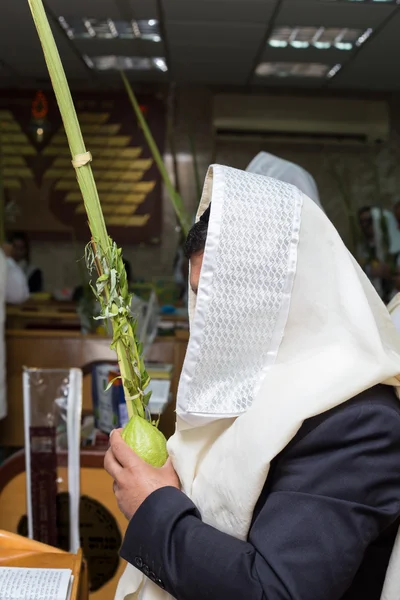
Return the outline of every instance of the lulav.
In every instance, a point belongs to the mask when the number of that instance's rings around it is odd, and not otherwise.
[[[41,0],[28,0],[39,37],[60,111],[72,156],[72,162],[83,198],[92,237],[86,253],[88,266],[96,268],[98,277],[93,290],[101,305],[101,318],[109,319],[112,325],[113,333],[112,346],[116,351],[130,419],[123,433],[123,438],[143,459],[155,466],[162,466],[167,459],[166,440],[155,424],[149,421],[146,409],[150,396],[148,391],[149,377],[146,371],[142,354],[142,347],[136,337],[136,322],[133,318],[130,311],[131,302],[125,269],[122,258],[122,252],[108,235],[95,182],[91,168],[91,154],[86,149],[68,84],[51,29]]]

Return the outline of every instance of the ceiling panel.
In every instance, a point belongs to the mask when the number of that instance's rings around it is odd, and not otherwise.
[[[375,28],[382,24],[389,15],[396,9],[393,5],[376,3],[376,4],[343,3],[329,2],[323,3],[316,0],[284,0],[274,25],[299,26],[315,26],[365,28],[373,27]]]
[[[7,11],[2,13],[0,21],[0,56],[14,71],[22,76],[41,78],[47,78],[48,74],[39,40],[32,19],[28,4],[18,1],[14,2],[8,2]],[[74,78],[82,78],[87,77],[87,70],[83,62],[75,53],[64,35],[56,25],[53,30],[58,48],[62,56],[65,69],[68,75]],[[18,38],[10,35],[10,31],[18,32]]]
[[[189,22],[218,22],[229,23],[233,22],[246,23],[267,23],[271,16],[278,0],[264,0],[264,3],[257,0],[231,0],[228,5],[227,0],[215,0],[211,1],[203,0],[192,1],[188,0],[163,0],[163,8],[166,21]]]
[[[216,23],[205,22],[193,24],[194,23],[185,23],[167,22],[165,25],[169,45],[187,47],[193,46],[210,47],[242,47],[244,52],[248,53],[260,44],[265,33],[265,27],[261,25],[246,25],[227,23],[223,25]]]
[[[330,83],[330,87],[339,88],[351,88],[379,90],[400,90],[400,10],[380,33],[372,38],[355,57]]]
[[[171,61],[174,65],[178,63],[195,66],[202,63],[214,63],[217,70],[222,66],[228,70],[235,70],[237,64],[245,64],[249,69],[252,63],[252,55],[244,52],[239,48],[231,47],[223,47],[218,50],[218,59],[215,55],[215,49],[211,47],[201,47],[193,46],[187,48],[183,55],[181,48],[171,48]]]
[[[47,0],[47,5],[48,7],[56,17],[63,16],[80,16],[84,17],[97,18],[101,19],[107,17],[114,19],[122,19],[121,14],[119,9],[114,0]]]
[[[243,86],[247,77],[247,71],[240,69],[232,73],[222,69],[216,72],[212,65],[207,65],[202,69],[192,69],[186,65],[178,65],[176,70],[178,74],[174,80],[179,84],[194,85],[203,85],[236,86]]]
[[[127,6],[130,10],[132,14],[135,19],[140,19],[157,18],[158,14],[157,0],[113,0],[119,2],[125,1]]]
[[[70,40],[57,24],[53,25],[58,46],[69,80],[75,85],[119,86],[120,82],[119,73],[109,72],[97,73],[87,68],[80,55],[166,56],[170,70],[166,74],[159,71],[127,73],[133,82],[158,83],[176,79],[177,83],[227,84],[243,86],[250,80],[256,60],[276,62],[322,62],[330,65],[343,64],[343,70],[328,83],[332,88],[392,90],[400,90],[400,6],[382,3],[340,2],[309,0],[236,0],[44,0],[54,16],[83,16],[101,19],[163,19],[164,44],[141,40]],[[0,60],[11,68],[0,70],[0,85],[32,86],[48,77],[41,49],[26,0],[0,0],[3,9],[0,21]],[[378,30],[358,52],[327,50],[264,47],[264,51],[259,54],[268,31],[274,26],[322,26],[329,27],[346,27]],[[266,87],[321,87],[327,84],[325,79],[256,78],[254,85]],[[10,33],[14,31],[18,33],[18,44]],[[162,8],[162,15],[158,15],[158,1]],[[277,16],[274,11],[279,3],[280,8]],[[277,17],[275,23],[270,22],[273,15]]]
[[[213,82],[217,79],[223,79],[225,83],[236,85],[243,85],[247,79],[250,67],[249,62],[238,61],[233,61],[231,68],[226,68],[226,63],[221,62],[217,66],[214,60],[210,59],[206,60],[204,58],[200,60],[180,61],[174,61],[174,79],[181,82],[190,83],[192,78],[196,83],[201,79],[204,84],[208,79]]]
[[[83,40],[75,40],[74,43],[79,52],[83,55],[85,54],[89,56],[112,55],[132,56],[155,57],[161,57],[165,56],[165,47],[162,42],[156,43],[144,40],[126,40],[112,39],[108,40],[100,39],[87,39]]]
[[[324,85],[326,81],[325,79],[311,78],[291,78],[269,78],[268,80],[265,78],[255,76],[251,84],[257,87],[280,88],[286,89],[289,87],[295,89],[307,89],[305,90],[320,89]]]
[[[101,19],[110,18],[115,20],[128,18],[143,19],[158,18],[157,4],[156,0],[47,0],[47,6],[55,16],[59,17],[78,16]],[[3,2],[12,0],[2,0]]]

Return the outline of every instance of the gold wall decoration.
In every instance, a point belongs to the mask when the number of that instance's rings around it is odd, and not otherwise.
[[[64,129],[52,94],[46,93],[48,112],[46,116],[46,136],[39,140],[32,128],[31,111],[35,93],[5,92],[0,99],[0,123],[3,145],[3,176],[6,200],[12,200],[19,205],[19,216],[14,224],[15,228],[27,231],[32,239],[70,239],[72,228],[79,239],[87,239],[88,233],[82,198],[76,181]],[[132,115],[132,111],[125,95],[75,95],[76,105],[87,147],[93,155],[93,169],[99,191],[105,218],[111,235],[119,243],[146,243],[160,238],[162,225],[161,179],[143,135]],[[164,147],[164,106],[159,100],[152,98],[143,98],[147,120],[160,148]]]

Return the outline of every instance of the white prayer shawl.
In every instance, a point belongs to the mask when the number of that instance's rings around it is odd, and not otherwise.
[[[307,196],[311,199],[322,209],[317,185],[312,175],[299,165],[278,157],[266,152],[260,152],[251,162],[245,171],[274,178],[286,183],[294,185]]]
[[[265,484],[271,462],[291,441],[305,420],[339,405],[379,383],[398,386],[397,376],[400,372],[400,339],[386,309],[362,270],[347,250],[335,229],[323,212],[296,188],[276,180],[216,165],[209,169],[198,214],[198,219],[212,199],[210,220],[197,300],[190,291],[191,334],[177,397],[177,431],[169,441],[168,449],[184,491],[200,510],[203,521],[223,532],[243,540],[247,537],[255,505]],[[166,600],[171,597],[129,564],[117,590],[116,599]],[[400,596],[400,542],[396,544],[381,600],[398,600]]]

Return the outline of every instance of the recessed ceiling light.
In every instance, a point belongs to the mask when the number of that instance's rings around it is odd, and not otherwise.
[[[256,75],[263,77],[278,77],[282,78],[289,77],[325,78],[331,70],[330,65],[319,63],[305,63],[283,62],[264,62],[259,64],[256,70]]]
[[[91,39],[95,38],[100,39],[141,39],[156,42],[161,42],[161,36],[158,21],[154,19],[148,20],[134,20],[130,21],[114,20],[109,18],[102,20],[90,18],[81,18],[73,17],[67,19],[61,15],[59,22],[70,39]]]
[[[355,45],[360,45],[365,42],[372,33],[372,29],[367,30],[350,28],[326,28],[322,27],[279,27],[275,28],[268,41],[269,45],[276,48],[280,48],[291,47],[301,49],[312,47],[323,50],[324,49],[335,48],[341,50],[352,50]]]
[[[86,55],[83,58],[89,67],[100,71],[113,70],[132,70],[139,71],[160,70],[164,72],[168,72],[168,68],[165,59],[160,57],[158,58],[140,57],[111,55],[103,56],[94,56],[90,57]]]

